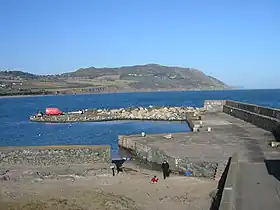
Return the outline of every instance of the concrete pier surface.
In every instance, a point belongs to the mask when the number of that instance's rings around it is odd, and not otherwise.
[[[190,171],[192,176],[220,179],[223,173],[235,181],[227,180],[227,187],[222,192],[221,209],[253,209],[268,209],[273,210],[279,209],[280,203],[280,152],[279,148],[274,148],[270,146],[271,142],[276,142],[279,140],[280,110],[230,101],[205,101],[205,107],[206,112],[202,115],[202,119],[195,121],[191,120],[190,124],[195,132],[188,132],[167,134],[119,136],[119,145],[130,150],[135,153],[141,158],[149,162],[154,162],[159,164],[165,159],[169,161],[172,170],[179,172]],[[228,174],[225,170],[228,160],[236,152],[238,158],[235,162],[236,167],[228,172],[234,174]]]
[[[264,162],[260,162],[250,163],[243,162],[239,163],[239,167],[238,171],[235,196],[235,208],[238,210],[249,210],[259,209],[280,210],[280,181],[279,166],[280,168],[279,159],[276,166],[270,166],[270,162],[273,160],[265,160]],[[270,173],[270,169],[274,170]]]
[[[241,160],[250,162],[260,160],[265,157],[274,158],[279,158],[280,156],[279,152],[269,146],[269,142],[275,139],[272,133],[259,128],[251,124],[221,112],[216,113],[207,113],[203,115],[203,122],[202,127],[199,132],[191,132],[173,133],[171,138],[166,138],[167,134],[163,134],[147,135],[143,138],[141,135],[119,136],[119,145],[134,151],[148,161],[160,164],[163,159],[169,159],[172,169],[178,169],[180,172],[182,168],[190,169],[193,173],[193,176],[213,177],[217,175],[216,170],[223,170],[229,158],[235,152],[239,152]],[[209,126],[211,129],[210,133],[207,131]],[[178,165],[176,166],[176,161],[177,159]],[[218,164],[220,168],[217,168]]]

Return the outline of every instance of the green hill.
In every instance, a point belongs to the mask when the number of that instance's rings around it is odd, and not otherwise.
[[[0,71],[0,94],[19,94],[23,92],[42,91],[54,93],[54,92],[69,93],[92,92],[116,92],[120,91],[171,90],[200,90],[223,89],[229,89],[230,87],[223,82],[196,69],[170,66],[164,66],[156,64],[149,64],[145,65],[125,66],[117,68],[97,68],[93,67],[78,69],[77,71],[65,73],[58,75],[38,75],[17,71]]]

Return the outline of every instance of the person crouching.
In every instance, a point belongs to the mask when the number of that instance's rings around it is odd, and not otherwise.
[[[158,182],[158,179],[155,175],[151,180],[151,181],[153,184]]]

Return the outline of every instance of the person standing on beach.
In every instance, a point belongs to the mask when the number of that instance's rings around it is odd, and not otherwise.
[[[168,175],[169,171],[169,166],[168,162],[164,160],[161,166],[163,173],[163,178],[166,179],[167,178],[169,174]]]

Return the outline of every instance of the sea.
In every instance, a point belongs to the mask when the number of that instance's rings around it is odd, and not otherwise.
[[[234,100],[272,107],[276,108],[280,108],[280,90],[221,90],[217,91],[187,91],[165,92],[148,92],[126,93],[115,93],[95,94],[73,95],[42,96],[26,97],[8,97],[0,98],[0,146],[24,146],[47,145],[111,145],[113,153],[118,153],[118,135],[123,135],[138,134],[142,132],[149,134],[162,133],[186,132],[191,130],[185,122],[143,121],[127,121],[93,122],[59,124],[35,123],[29,121],[29,116],[35,114],[40,111],[44,111],[46,107],[58,107],[63,111],[70,111],[91,108],[104,108],[147,107],[150,105],[157,106],[188,106],[203,107],[204,100],[225,99]]]

